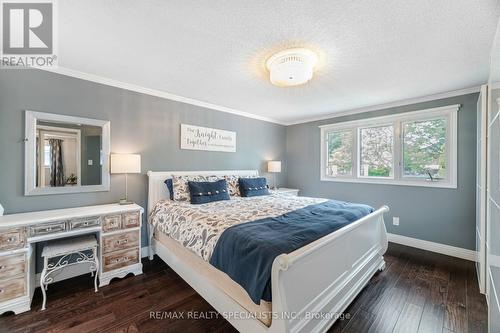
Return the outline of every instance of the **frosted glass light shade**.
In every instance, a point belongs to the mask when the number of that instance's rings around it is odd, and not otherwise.
[[[307,49],[301,48],[293,48],[278,52],[269,58],[266,62],[266,66],[270,74],[270,82],[275,85],[284,87],[289,86],[295,86],[307,83],[313,76],[315,66],[318,60],[318,56],[313,52]]]
[[[111,174],[128,173],[141,173],[141,156],[138,154],[111,154]]]
[[[268,161],[268,172],[273,173],[280,173],[281,171],[281,161]]]

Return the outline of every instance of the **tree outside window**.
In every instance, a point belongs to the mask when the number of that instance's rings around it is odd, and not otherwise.
[[[360,155],[360,176],[365,177],[392,177],[393,173],[393,125],[387,126],[364,128],[360,129],[361,152]]]
[[[342,131],[329,132],[327,135],[327,149],[328,153],[327,168],[327,174],[333,176],[352,175],[352,145],[353,141],[352,130]]]
[[[403,175],[406,177],[431,177],[435,179],[443,179],[446,175],[446,127],[447,129],[446,119],[436,119],[432,120],[408,122],[403,124]]]

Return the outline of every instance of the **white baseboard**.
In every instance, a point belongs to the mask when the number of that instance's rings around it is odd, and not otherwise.
[[[400,235],[388,233],[388,240],[391,242],[407,246],[442,254],[467,260],[472,261],[476,261],[476,251],[461,248],[443,244],[422,240]],[[74,270],[66,272],[63,270],[56,280],[61,281],[69,278],[88,273],[89,271],[85,265],[76,265]],[[141,258],[148,257],[149,251],[148,245],[141,248]],[[36,287],[39,287],[40,277],[40,273],[37,273],[35,279]]]
[[[471,261],[476,261],[477,254],[476,251],[471,250],[452,246],[428,241],[409,237],[395,234],[388,233],[388,238],[389,242],[391,242],[416,248],[446,255],[463,259]]]

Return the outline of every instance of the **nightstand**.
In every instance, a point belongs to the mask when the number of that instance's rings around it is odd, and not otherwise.
[[[271,189],[271,192],[274,193],[282,194],[283,195],[298,196],[299,190],[300,189],[284,188],[280,188],[276,189]]]

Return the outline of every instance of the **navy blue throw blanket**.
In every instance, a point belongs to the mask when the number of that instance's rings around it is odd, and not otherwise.
[[[271,302],[271,272],[274,259],[280,254],[289,253],[345,226],[365,216],[374,211],[372,207],[366,205],[341,202],[332,200],[322,203],[308,206],[276,217],[266,218],[237,225],[230,227],[223,232],[216,245],[210,261],[211,264],[228,275],[245,289],[254,303],[259,304],[261,299]]]

